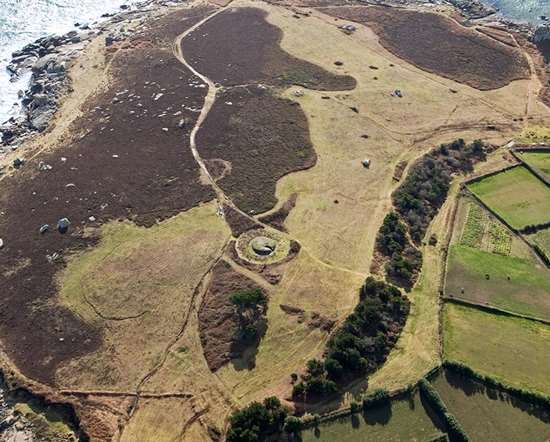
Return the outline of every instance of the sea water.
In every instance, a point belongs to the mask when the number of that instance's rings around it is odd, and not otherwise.
[[[550,20],[550,0],[481,0],[485,3],[498,9],[500,14],[505,17],[513,20],[538,24],[545,22],[541,17],[548,17]]]
[[[100,18],[102,14],[117,11],[122,4],[136,3],[137,0],[0,0],[0,123],[19,112],[19,106],[17,102],[17,94],[19,90],[24,90],[29,81],[30,73],[24,76],[15,82],[11,82],[6,67],[11,59],[11,53],[41,37],[52,34],[61,35],[73,29],[75,22],[84,23],[90,23]]]

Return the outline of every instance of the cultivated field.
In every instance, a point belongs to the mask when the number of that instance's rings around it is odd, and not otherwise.
[[[510,385],[547,394],[550,394],[550,379],[548,375],[548,365],[550,361],[550,354],[547,350],[550,343],[550,327],[533,321],[496,315],[473,308],[447,303],[444,310],[443,329],[445,357],[450,360],[461,362],[482,373],[490,375]]]
[[[536,244],[546,255],[550,257],[550,229],[545,229],[539,231],[532,235],[528,235],[528,239],[532,244]]]
[[[507,394],[448,371],[444,371],[437,378],[431,381],[449,410],[458,420],[470,438],[476,441],[498,442],[502,441],[517,442],[525,441],[540,442],[547,441],[550,437],[550,415],[546,409],[535,407]]]
[[[356,442],[363,441],[384,442],[427,441],[441,434],[424,408],[417,393],[415,396],[408,399],[391,401],[391,406],[378,407],[370,409],[364,414],[360,413],[352,417],[347,417],[321,424],[318,429],[310,429],[301,433],[303,442],[330,442],[338,440],[344,442]]]
[[[463,222],[461,229],[459,243],[463,245],[498,254],[505,256],[512,254],[512,243],[521,241],[500,222],[481,206],[467,198],[461,199],[461,208],[464,213],[465,220],[463,221],[459,215],[457,222]]]
[[[460,199],[453,233],[453,237],[448,256],[445,289],[445,295],[477,303],[486,304],[521,314],[550,319],[550,273],[538,259],[528,245],[470,197],[466,196]]]
[[[520,229],[530,225],[535,225],[550,222],[550,189],[535,176],[524,167],[519,166],[468,185],[468,188],[486,204],[514,228]]]
[[[526,151],[520,153],[520,157],[528,164],[539,171],[543,176],[550,180],[550,152],[530,152]]]

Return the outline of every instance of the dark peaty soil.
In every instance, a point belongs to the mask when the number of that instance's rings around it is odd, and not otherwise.
[[[25,164],[14,176],[2,182],[0,197],[1,212],[0,231],[6,245],[0,252],[0,329],[5,350],[25,375],[45,383],[53,383],[56,367],[67,360],[91,352],[101,344],[101,332],[56,303],[57,288],[54,276],[65,266],[64,255],[94,245],[98,239],[83,234],[83,227],[99,225],[114,219],[128,218],[141,225],[148,226],[215,197],[213,191],[199,183],[199,172],[188,145],[188,131],[192,124],[183,129],[177,128],[181,118],[193,123],[198,115],[184,107],[201,108],[205,90],[194,86],[198,83],[171,54],[170,48],[162,45],[201,18],[186,20],[179,14],[163,20],[158,31],[154,28],[142,33],[112,57],[113,82],[108,89],[88,101],[84,109],[84,116],[78,119],[71,129],[72,134],[84,134],[80,139],[41,155]],[[54,228],[61,217],[68,217],[71,223],[68,233],[62,235]],[[39,160],[51,165],[53,170],[38,172]],[[58,252],[61,258],[50,264],[46,256]],[[38,228],[47,222],[51,230],[41,236]]]
[[[288,173],[312,167],[316,161],[316,155],[310,140],[306,118],[300,107],[290,100],[274,97],[270,91],[256,86],[244,88],[234,88],[221,93],[200,130],[197,137],[198,148],[203,158],[208,159],[220,158],[231,163],[231,172],[218,181],[218,185],[226,192],[240,209],[248,213],[261,213],[274,207],[277,202],[275,195],[277,181]]]
[[[399,8],[376,7],[339,7],[323,9],[323,12],[344,19],[366,24],[374,30],[380,38],[381,44],[392,53],[422,69],[473,87],[482,90],[496,89],[504,86],[515,80],[529,77],[529,67],[526,59],[520,51],[458,24],[457,22],[438,14],[418,12]]]
[[[244,349],[240,347],[236,341],[239,331],[239,317],[230,299],[231,294],[241,290],[259,288],[256,283],[243,275],[234,271],[226,261],[219,261],[213,269],[211,283],[204,297],[198,313],[200,337],[204,355],[210,370],[214,372],[239,355]]]
[[[240,8],[233,10],[227,10],[210,20],[186,38],[182,43],[182,53],[193,67],[213,80],[225,86],[259,83],[282,86],[293,84],[319,90],[349,90],[355,88],[356,82],[353,77],[336,75],[330,73],[318,66],[291,56],[280,48],[279,44],[282,37],[282,31],[265,20],[266,12],[256,8]]]

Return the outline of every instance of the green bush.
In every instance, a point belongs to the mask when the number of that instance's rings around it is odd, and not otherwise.
[[[356,414],[360,412],[361,411],[361,407],[360,403],[355,402],[351,402],[350,405],[350,411],[352,414]]]
[[[285,419],[283,428],[285,432],[289,433],[290,434],[295,434],[299,432],[301,430],[302,426],[300,419],[294,416],[287,416]]]
[[[408,315],[410,304],[407,298],[403,296],[399,289],[387,283],[368,277],[360,290],[359,296],[360,301],[354,310],[346,319],[339,330],[335,332],[327,344],[324,361],[316,360],[308,361],[306,374],[302,376],[302,380],[294,385],[293,392],[293,398],[313,400],[322,396],[333,394],[338,391],[337,383],[344,383],[375,369],[384,362],[385,358],[396,341]]]
[[[261,290],[262,289],[251,289],[249,290],[244,290],[233,293],[230,297],[231,302],[235,305],[241,308],[247,308],[254,307],[260,305],[264,305],[267,303],[267,299]]]
[[[230,418],[230,427],[227,436],[227,442],[248,442],[265,440],[269,437],[281,433],[283,426],[288,415],[288,410],[282,406],[279,400],[275,396],[264,399],[263,403],[253,402],[246,407],[233,413]]]
[[[363,409],[367,410],[368,409],[375,406],[384,405],[390,403],[390,396],[388,391],[384,389],[378,389],[364,398],[363,399]]]

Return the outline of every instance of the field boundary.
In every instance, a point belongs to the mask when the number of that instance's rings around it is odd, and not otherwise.
[[[550,153],[550,147],[542,147],[528,148],[524,148],[510,149],[511,154],[527,169],[541,181],[547,186],[550,187],[550,180],[542,174],[540,170],[526,162],[518,153],[528,152],[541,153]]]
[[[545,319],[532,316],[524,315],[507,310],[495,307],[488,304],[477,303],[456,297],[444,295],[443,298],[444,302],[460,305],[473,308],[489,313],[501,316],[514,317],[512,318],[523,319],[528,320],[546,325],[550,325],[550,320]]]
[[[513,227],[494,211],[466,186],[469,182],[467,181],[462,184],[462,189],[492,215],[509,229],[517,237],[526,244],[536,257],[540,264],[544,265],[546,268],[550,268],[550,261],[542,252],[533,246],[523,235],[527,233],[536,233],[537,231],[546,229],[550,227],[550,222],[531,226],[527,226],[522,229],[517,229]],[[481,179],[496,174],[492,172],[481,177],[476,177],[475,180]],[[522,165],[515,165],[513,167],[509,167],[499,170],[504,171]]]
[[[389,401],[398,400],[413,394],[417,391],[420,379],[427,378],[434,375],[436,373],[441,369],[441,363],[432,368],[418,379],[414,384],[410,384],[406,386],[392,390],[384,390],[387,392]],[[326,423],[340,418],[347,417],[352,415],[351,406],[350,406],[319,415],[317,423],[313,421],[302,422],[302,429],[306,429],[314,427],[319,423]],[[360,401],[369,396],[369,394],[361,395]]]
[[[447,226],[446,236],[444,240],[444,244],[441,248],[442,256],[442,267],[438,290],[438,323],[438,351],[440,360],[443,360],[444,356],[444,335],[443,318],[445,298],[448,267],[448,258],[449,250],[454,234],[454,228],[458,211],[460,199],[462,198],[462,189],[463,183],[460,183],[458,191],[454,198],[450,221]]]
[[[546,407],[550,406],[550,396],[548,395],[526,389],[523,389],[512,386],[502,382],[493,376],[483,374],[460,362],[451,360],[445,360],[439,368],[449,370],[482,384],[487,387],[489,386],[500,390],[510,395],[520,399],[531,405]]]

